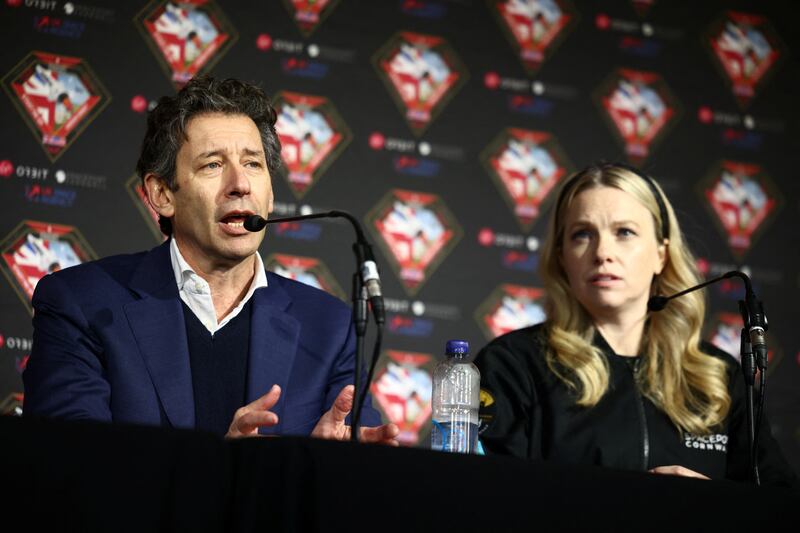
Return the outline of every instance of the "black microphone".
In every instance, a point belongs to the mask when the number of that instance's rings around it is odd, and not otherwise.
[[[310,214],[278,218],[266,219],[258,215],[251,215],[246,218],[244,224],[245,229],[252,232],[261,231],[268,224],[323,218],[345,218],[350,222],[356,232],[356,241],[354,248],[358,261],[358,266],[363,285],[366,289],[375,322],[382,325],[385,321],[385,311],[379,274],[371,247],[365,237],[360,222],[348,212],[336,210]]]
[[[719,281],[725,279],[739,275],[747,277],[745,275],[737,271],[730,271],[716,278],[707,281],[700,284],[677,293],[670,296],[657,295],[650,298],[647,303],[647,307],[648,311],[655,312],[663,310],[670,300],[674,299]],[[749,287],[749,279],[745,282]],[[247,225],[245,222],[245,228]]]
[[[767,319],[764,312],[762,303],[756,298],[750,279],[747,275],[739,271],[730,271],[722,275],[677,293],[670,296],[657,295],[652,297],[648,300],[647,307],[649,311],[656,312],[665,308],[669,301],[724,279],[735,277],[741,278],[745,285],[745,298],[743,302],[745,309],[744,326],[748,331],[752,347],[756,357],[756,363],[761,370],[765,369],[767,361],[767,351],[765,333],[768,328]]]

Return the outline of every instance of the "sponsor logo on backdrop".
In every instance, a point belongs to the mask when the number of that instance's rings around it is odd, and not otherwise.
[[[434,325],[433,321],[428,319],[410,317],[397,314],[390,313],[386,321],[388,329],[392,334],[411,337],[429,337],[433,333]]]
[[[651,153],[654,144],[664,136],[669,126],[676,121],[678,113],[677,103],[668,87],[659,74],[655,73],[620,68],[611,74],[599,88],[595,94],[595,98],[610,126],[613,132],[623,144],[628,158],[635,164],[641,164]]]
[[[137,26],[175,86],[180,87],[196,75],[209,69],[230,47],[237,40],[238,36],[220,8],[211,0],[185,0],[178,2],[167,0],[157,0],[149,3],[136,17]]]
[[[459,320],[461,315],[461,310],[456,305],[436,303],[428,301],[400,299],[385,297],[384,302],[387,312],[405,315],[412,315],[415,317],[425,317],[453,321]]]
[[[653,58],[660,54],[664,47],[664,41],[675,41],[683,38],[683,31],[678,28],[670,28],[654,25],[648,22],[642,22],[613,17],[604,13],[600,13],[595,16],[595,26],[598,30],[622,34],[618,46],[622,52],[646,58]]]
[[[490,9],[497,19],[512,46],[515,50],[528,74],[533,75],[552,54],[575,24],[577,20],[577,12],[567,0],[489,0]]]
[[[741,259],[750,249],[754,240],[773,220],[782,203],[780,195],[769,177],[760,165],[727,160],[723,160],[714,165],[705,179],[700,182],[700,189],[705,202],[718,226],[726,237],[728,245],[736,258]]]
[[[63,12],[67,15],[108,23],[114,22],[115,12],[113,9],[74,3],[75,2],[64,2],[62,8]],[[58,10],[60,2],[56,0],[23,0],[6,0],[6,4],[11,7],[19,7],[23,5],[27,8],[50,12]]]
[[[266,269],[280,275],[325,291],[343,300],[347,299],[343,290],[325,264],[320,259],[316,258],[274,253],[268,256],[264,261]]]
[[[260,33],[256,39],[256,48],[262,52],[268,52],[273,51],[287,56],[280,59],[281,68],[285,75],[314,79],[323,79],[331,70],[329,63],[320,60],[335,62],[354,63],[356,56],[356,51],[352,49],[337,48],[326,45],[320,45],[313,43],[307,43],[279,38],[274,39],[269,33]]]
[[[165,241],[166,237],[160,230],[158,221],[159,217],[158,213],[153,209],[146,196],[140,179],[138,175],[134,174],[125,183],[125,187],[131,199],[151,232],[159,242]]]
[[[445,204],[437,195],[421,192],[396,189],[388,192],[367,216],[369,226],[408,293],[415,294],[428,279],[434,270],[451,251],[461,237],[461,229]]]
[[[773,133],[782,134],[786,128],[782,120],[755,116],[751,114],[744,114],[714,109],[706,105],[698,107],[697,118],[700,123],[707,125],[721,126],[720,135],[722,144],[753,151],[759,150],[764,142],[765,133]]]
[[[24,191],[24,196],[25,200],[31,203],[43,204],[52,206],[68,208],[72,207],[77,197],[77,193],[75,190],[57,186],[37,184],[26,185]]]
[[[557,184],[568,172],[569,164],[556,140],[550,133],[516,128],[505,128],[489,145],[480,156],[487,171],[497,186],[524,231],[529,230],[541,212],[542,204]]]
[[[97,257],[75,227],[28,220],[22,222],[0,242],[0,265],[5,276],[29,311],[33,312],[30,303],[36,285],[41,278],[50,273],[94,259]]]
[[[538,257],[539,239],[534,236],[497,232],[491,228],[483,227],[477,232],[477,240],[481,246],[502,248],[501,261],[503,267],[512,270],[535,272],[538,266]]]
[[[632,4],[636,12],[639,16],[643,18],[647,16],[652,7],[656,4],[656,0],[631,0],[631,4]]]
[[[16,177],[27,180],[40,181],[46,181],[50,176],[58,185],[66,185],[89,189],[102,190],[106,190],[107,186],[107,177],[100,175],[95,175],[82,172],[77,172],[61,169],[57,169],[51,175],[51,169],[44,167],[39,167],[23,164],[14,165],[12,161],[8,159],[0,160],[0,177],[9,178],[15,175]]]
[[[502,284],[494,290],[484,302],[476,309],[476,320],[488,340],[509,332],[515,330],[545,321],[545,314],[541,303],[544,295],[544,289],[510,284]]]
[[[301,33],[306,37],[313,33],[322,21],[329,16],[334,9],[339,0],[283,0],[284,5],[289,12]]]
[[[769,75],[775,71],[778,63],[784,54],[782,46],[776,33],[767,19],[759,15],[728,11],[713,23],[708,34],[707,40],[715,63],[721,70],[740,106],[745,109],[761,89]]]
[[[38,15],[33,17],[33,27],[36,32],[54,36],[75,39],[80,38],[87,25],[83,22],[60,18],[48,15]]]
[[[281,154],[288,172],[287,178],[291,189],[297,198],[301,198],[319,179],[324,172],[341,153],[349,143],[352,136],[349,129],[330,101],[325,97],[286,92],[280,92],[275,99],[274,106],[278,114],[275,127],[282,145]]]
[[[464,160],[464,149],[456,145],[449,145],[437,143],[433,143],[423,140],[416,141],[412,139],[409,139],[387,136],[378,131],[374,131],[368,138],[369,147],[375,150],[383,150],[411,156],[410,154],[417,153],[423,158],[433,158],[451,161],[460,161]],[[428,159],[424,159],[421,161],[431,161]],[[395,162],[399,159],[395,157]]]
[[[4,399],[0,404],[0,416],[22,416],[23,393],[12,393]]]
[[[506,93],[507,106],[510,111],[518,113],[545,117],[550,115],[556,105],[556,101],[573,101],[579,92],[574,87],[536,80],[532,80],[503,76],[495,71],[487,71],[483,78],[484,86],[491,91],[502,91]]]
[[[375,54],[373,61],[379,76],[385,83],[390,94],[395,101],[414,134],[421,135],[465,82],[468,76],[467,71],[449,44],[442,37],[406,32],[398,32]]]
[[[57,55],[45,52],[31,52],[3,78],[3,86],[25,121],[41,143],[50,160],[55,161],[68,148],[109,102],[110,98],[105,89],[84,60],[80,58]]]
[[[400,9],[403,13],[425,19],[439,20],[445,17],[447,13],[448,9],[447,5],[442,1],[430,0],[399,0]]]
[[[431,396],[432,388],[431,367],[434,361],[433,357],[427,354],[394,350],[386,350],[384,360],[386,365],[378,371],[370,390],[389,422],[397,424],[400,430],[398,441],[404,445],[413,445],[419,442],[419,433],[431,415]]]
[[[32,339],[18,336],[5,336],[0,333],[0,349],[18,350],[23,351],[30,351],[32,347]]]
[[[709,342],[734,357],[737,361],[741,361],[741,333],[743,322],[740,314],[729,312],[720,312],[715,314],[711,320],[706,323],[704,338]],[[767,336],[768,353],[767,376],[772,374],[783,358],[783,351],[773,333],[768,331]]]

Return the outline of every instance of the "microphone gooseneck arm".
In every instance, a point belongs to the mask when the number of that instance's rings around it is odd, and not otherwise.
[[[371,381],[374,368],[380,353],[380,346],[382,339],[382,328],[385,322],[385,310],[378,270],[371,247],[357,218],[345,211],[333,210],[312,214],[266,219],[256,214],[245,217],[244,228],[252,232],[262,231],[268,224],[273,224],[323,218],[344,218],[349,221],[356,235],[356,241],[353,245],[358,271],[354,274],[352,294],[354,324],[356,331],[356,344],[353,406],[351,418],[351,440],[358,441],[358,427],[362,410]],[[366,332],[367,320],[366,305],[368,301],[378,329],[366,383],[362,384],[361,376],[363,357],[364,339]]]

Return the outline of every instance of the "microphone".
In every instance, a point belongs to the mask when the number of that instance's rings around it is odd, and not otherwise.
[[[251,215],[246,218],[244,224],[245,229],[252,232],[261,231],[268,224],[323,218],[345,218],[350,222],[356,234],[356,242],[353,247],[357,257],[359,271],[362,282],[365,287],[375,321],[382,326],[385,322],[385,310],[380,279],[378,270],[371,247],[365,237],[360,222],[348,212],[336,210],[310,214],[270,219],[266,219],[258,215]]]
[[[748,331],[752,347],[756,357],[756,362],[759,368],[765,370],[767,362],[767,351],[765,333],[768,328],[767,319],[761,302],[757,299],[752,287],[750,279],[747,275],[739,271],[730,271],[722,275],[677,293],[670,296],[657,295],[652,297],[648,300],[647,307],[649,311],[656,312],[665,308],[669,301],[724,279],[735,277],[741,278],[745,285],[745,300],[739,304],[743,307],[744,326]]]

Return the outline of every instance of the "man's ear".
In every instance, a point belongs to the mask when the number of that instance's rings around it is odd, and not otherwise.
[[[143,182],[144,192],[148,201],[153,209],[160,215],[167,218],[174,216],[175,208],[174,192],[167,187],[166,183],[159,177],[151,172],[145,175]]]

